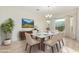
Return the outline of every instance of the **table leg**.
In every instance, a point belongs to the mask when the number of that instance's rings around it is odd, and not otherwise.
[[[41,50],[44,51],[45,51],[45,44],[43,43],[44,41],[44,37],[41,41]]]

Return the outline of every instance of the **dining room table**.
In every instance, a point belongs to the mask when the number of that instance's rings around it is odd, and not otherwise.
[[[32,33],[31,35],[36,37],[40,39],[41,43],[40,41],[40,49],[43,51],[45,51],[45,44],[43,43],[45,40],[45,38],[49,38],[50,40],[50,37],[58,33],[51,32],[47,33],[48,32],[38,32],[36,33]]]

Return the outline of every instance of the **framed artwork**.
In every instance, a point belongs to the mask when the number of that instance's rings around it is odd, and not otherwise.
[[[34,28],[34,21],[32,19],[22,18],[22,28]]]

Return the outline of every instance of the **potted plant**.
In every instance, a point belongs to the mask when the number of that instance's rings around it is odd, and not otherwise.
[[[13,29],[14,24],[12,19],[10,17],[7,21],[6,19],[6,22],[1,25],[1,30],[5,33],[6,37],[6,38],[3,42],[4,45],[8,45],[11,44],[11,39],[10,41],[12,31]]]

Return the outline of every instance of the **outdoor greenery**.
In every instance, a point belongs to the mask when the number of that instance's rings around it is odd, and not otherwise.
[[[64,21],[57,21],[55,24],[55,29],[59,31],[64,31],[65,26]]]
[[[64,31],[64,26],[59,26],[61,27],[56,27],[56,30],[60,31]]]

